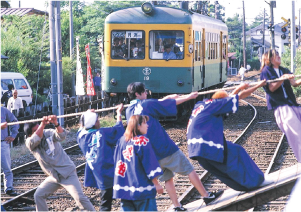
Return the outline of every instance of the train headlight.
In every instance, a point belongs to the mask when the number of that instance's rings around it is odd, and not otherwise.
[[[116,79],[112,78],[110,81],[110,85],[111,84],[114,86],[118,85],[117,84],[117,83]]]
[[[178,86],[183,86],[184,84],[185,83],[181,80],[178,80],[177,83]]]
[[[153,10],[153,5],[149,2],[144,2],[141,6],[143,12],[147,14],[150,14]]]
[[[193,44],[189,44],[188,49],[189,53],[193,53]]]

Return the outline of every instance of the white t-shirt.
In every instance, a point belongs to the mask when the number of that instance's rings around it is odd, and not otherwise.
[[[245,75],[244,74],[246,70],[244,67],[241,67],[239,70],[239,74],[241,75]]]
[[[279,78],[280,76],[279,69],[274,68],[274,69],[277,74]]]
[[[10,110],[12,113],[12,109],[13,110],[17,109],[17,116],[19,116],[19,108],[23,108],[23,106],[22,99],[19,97],[18,96],[15,100],[14,97],[12,97],[8,100],[7,109]]]
[[[281,86],[283,90],[284,94],[284,97],[287,98],[287,94],[283,85],[283,83]],[[274,69],[277,74],[279,78],[280,76],[280,74],[279,69],[275,68]]]

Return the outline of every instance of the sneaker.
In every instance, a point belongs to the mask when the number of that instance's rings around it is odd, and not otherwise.
[[[218,197],[222,195],[224,191],[221,191],[217,192],[209,192],[209,196],[208,197],[204,197],[203,199],[206,205],[207,205],[218,198]]]
[[[182,206],[178,207],[176,207],[175,206],[174,211],[187,211],[187,209]]]
[[[18,196],[18,194],[12,189],[8,190],[5,192],[5,193],[10,196]]]

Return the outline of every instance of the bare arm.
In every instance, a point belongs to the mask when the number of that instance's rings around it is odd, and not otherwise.
[[[55,115],[51,115],[49,116],[48,117],[48,123],[51,123],[55,125],[56,126],[58,125],[57,116]],[[64,129],[60,126],[56,127],[56,129],[57,133],[63,133],[64,131]]]
[[[239,91],[245,89],[249,87],[250,86],[246,83],[242,83],[234,89],[231,93],[230,95],[235,95],[239,93]]]
[[[293,87],[297,87],[301,85],[301,79],[297,80],[296,80],[293,78],[294,79],[290,79],[290,82]]]
[[[179,97],[179,95],[177,94],[170,94],[172,95],[168,95],[162,98],[161,100],[171,99],[175,99]]]
[[[198,95],[198,92],[192,92],[192,93],[185,95],[180,96],[174,100],[176,100],[176,105],[182,104],[183,103],[189,100],[196,99]]]
[[[163,192],[163,188],[159,183],[157,179],[157,177],[153,179],[152,180],[152,181],[156,188],[156,190],[158,194],[162,194]]]
[[[238,95],[239,97],[239,99],[243,99],[247,97],[256,90],[260,87],[264,86],[265,84],[266,86],[266,80],[263,80],[261,81],[256,85],[252,87],[251,87],[246,90],[241,91]]]
[[[41,139],[43,136],[43,131],[47,123],[47,116],[44,116],[43,119],[38,128],[35,132],[35,134],[37,134]]]
[[[123,108],[123,104],[119,104],[117,107],[117,122],[123,121],[122,120],[122,115],[121,115]]]
[[[285,80],[289,79],[294,87],[294,75],[292,74],[286,74],[282,75],[279,79],[283,79],[283,81],[279,81],[275,82],[269,84],[269,90],[272,92],[276,91],[282,84],[284,80]],[[292,82],[293,80],[293,84]]]

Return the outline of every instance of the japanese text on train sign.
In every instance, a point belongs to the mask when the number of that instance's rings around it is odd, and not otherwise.
[[[142,31],[126,31],[126,38],[142,38]]]

